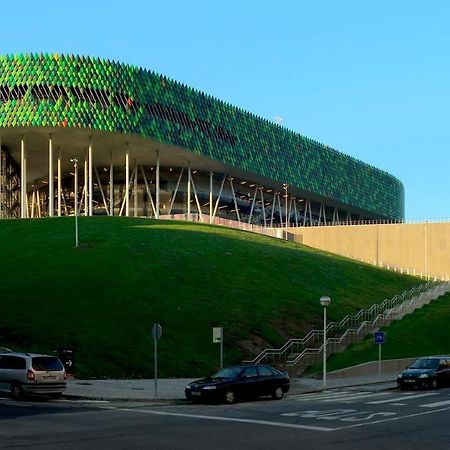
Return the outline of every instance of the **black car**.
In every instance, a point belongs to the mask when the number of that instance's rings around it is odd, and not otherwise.
[[[288,374],[270,366],[266,365],[240,365],[221,369],[210,377],[195,381],[189,384],[184,391],[187,399],[193,401],[213,401],[217,402],[234,403],[237,399],[254,398],[261,396],[271,396],[275,399],[279,399],[283,398],[284,394],[289,391],[290,381]]]
[[[397,376],[397,384],[400,389],[404,389],[412,387],[427,388],[431,388],[435,389],[446,385],[450,385],[450,356],[437,356],[433,357],[425,357],[417,359],[412,365],[407,368]]]

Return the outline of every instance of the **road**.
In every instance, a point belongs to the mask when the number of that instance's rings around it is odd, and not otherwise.
[[[292,395],[280,401],[264,400],[227,405],[197,405],[183,404],[167,406],[155,406],[142,403],[126,403],[67,401],[45,401],[39,400],[15,402],[9,399],[0,399],[0,448],[67,449],[134,449],[145,448],[168,449],[336,449],[442,449],[450,449],[450,389],[431,391],[413,391],[383,390],[359,387],[333,390],[315,394]]]

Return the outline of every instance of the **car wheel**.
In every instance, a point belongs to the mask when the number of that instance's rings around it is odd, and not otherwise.
[[[233,390],[227,390],[224,395],[224,399],[227,404],[231,404],[235,403],[235,394]]]
[[[23,392],[20,384],[15,382],[16,383],[12,383],[10,389],[11,396],[14,400],[18,400],[23,396]]]
[[[273,392],[272,394],[272,398],[278,400],[282,399],[284,396],[284,392],[282,388],[280,387],[276,387]]]

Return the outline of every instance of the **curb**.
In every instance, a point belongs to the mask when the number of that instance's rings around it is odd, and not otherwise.
[[[124,397],[92,396],[72,394],[63,394],[61,398],[68,400],[104,401],[130,403],[134,402],[139,403],[149,403],[154,406],[177,405],[188,404],[189,402],[184,398],[172,398],[174,399],[160,398],[156,399],[152,398],[140,398]],[[330,386],[325,389],[322,388],[324,387],[301,390],[291,389],[289,393],[285,396],[288,397],[291,395],[298,395],[322,392],[326,390],[344,388],[348,387],[367,386],[372,385],[392,383],[393,387],[386,387],[385,390],[393,390],[397,389],[396,380],[395,380],[390,380],[350,383],[337,386]]]

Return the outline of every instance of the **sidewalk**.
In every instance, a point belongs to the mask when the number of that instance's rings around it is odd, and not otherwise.
[[[155,388],[153,379],[133,380],[68,380],[64,397],[71,399],[127,401],[170,402],[185,400],[184,392],[185,386],[195,379],[158,379],[157,384],[157,398],[155,398]],[[381,388],[396,387],[396,373],[379,376],[362,376],[327,380],[327,388],[334,388],[367,385],[377,385]],[[291,388],[288,395],[315,392],[323,390],[323,384],[321,379],[305,378],[291,379]]]

